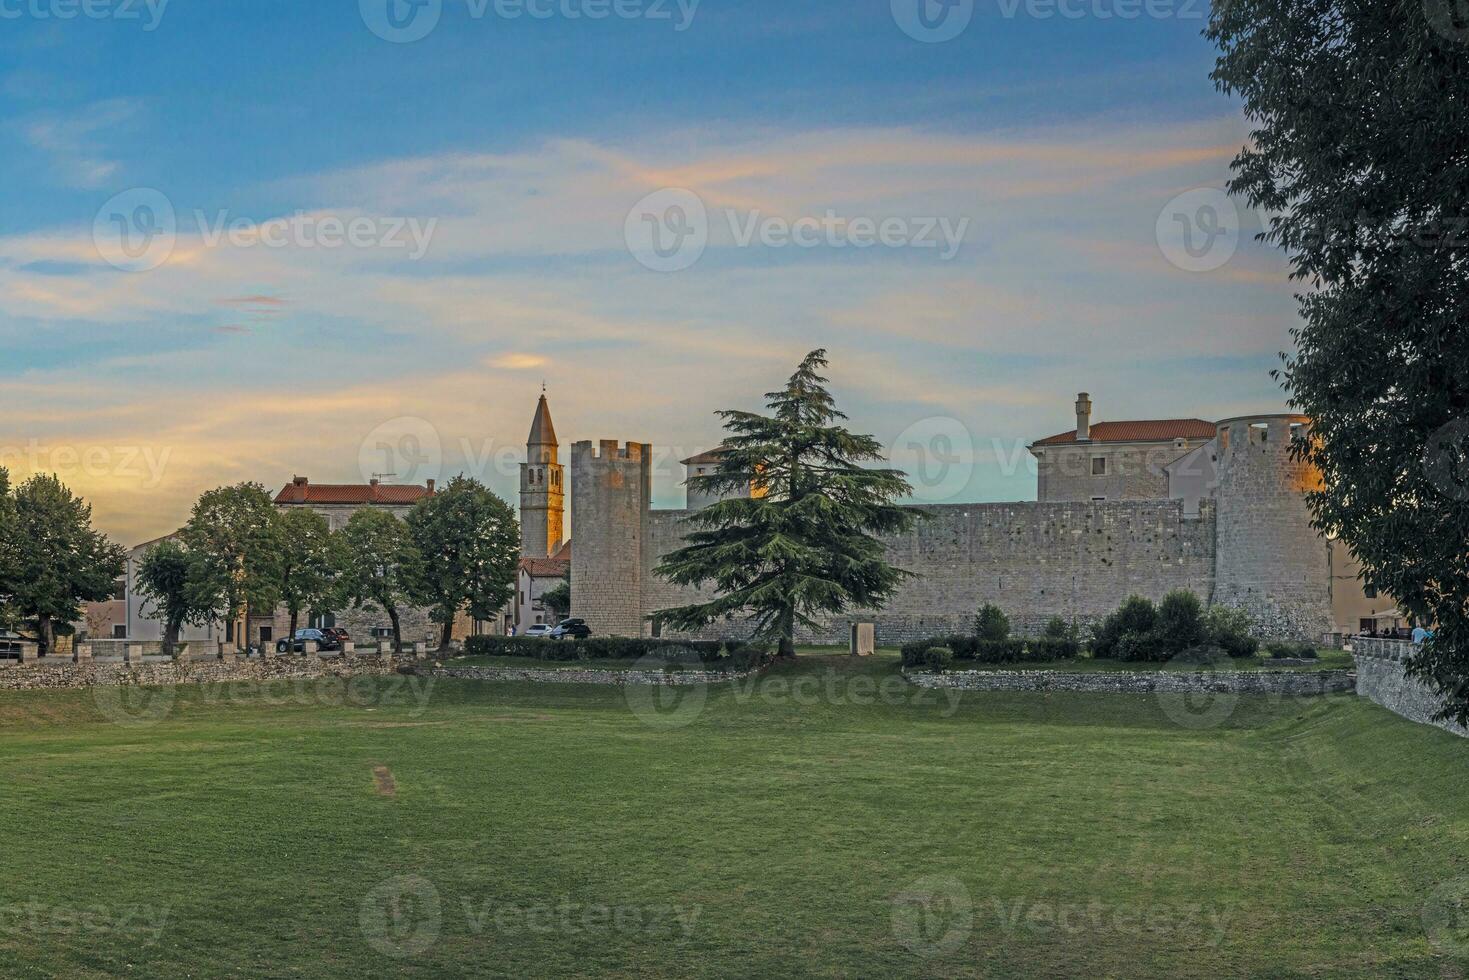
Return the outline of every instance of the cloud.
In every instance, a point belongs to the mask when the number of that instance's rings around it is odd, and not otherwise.
[[[22,123],[21,132],[27,142],[48,157],[51,170],[69,185],[86,189],[103,187],[117,174],[120,164],[104,153],[103,139],[106,132],[128,123],[139,113],[140,105],[131,99],[111,99],[93,103],[71,114],[46,113],[35,116]]]

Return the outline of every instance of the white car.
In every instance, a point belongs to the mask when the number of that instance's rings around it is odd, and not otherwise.
[[[529,627],[523,635],[528,638],[538,637],[545,638],[552,636],[553,627],[548,624],[536,624]]]

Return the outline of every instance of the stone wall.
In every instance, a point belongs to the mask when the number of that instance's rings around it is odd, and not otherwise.
[[[1169,495],[1169,482],[1165,467],[1204,443],[1203,440],[1178,440],[1159,444],[1106,443],[1066,444],[1038,447],[1033,450],[1037,458],[1038,498],[1041,502],[1090,502],[1099,496],[1109,501],[1166,499]],[[1103,473],[1095,474],[1093,460],[1105,460]]]
[[[373,676],[394,674],[405,661],[386,659],[375,654],[325,660],[314,657],[280,657],[225,660],[171,661],[129,666],[112,663],[54,663],[0,666],[0,690],[74,689],[101,686],[170,686],[182,684],[207,684],[299,678]]]
[[[845,645],[852,622],[874,621],[879,645],[891,645],[944,633],[970,631],[977,608],[988,602],[1005,609],[1017,633],[1036,635],[1053,615],[1087,624],[1107,616],[1133,593],[1157,600],[1176,588],[1191,590],[1207,603],[1213,591],[1214,547],[1212,509],[1206,502],[1200,520],[1185,520],[1181,501],[941,505],[917,508],[925,515],[911,532],[888,541],[889,561],[917,573],[882,611],[861,611],[833,620],[819,632],[803,631],[802,640]],[[657,557],[678,546],[686,529],[686,511],[656,511],[649,514],[643,547],[642,606],[645,616],[658,609],[699,600],[699,593],[672,586],[651,573]],[[714,636],[739,635],[739,624],[718,624],[707,632]],[[574,574],[575,583],[595,580]]]
[[[939,674],[912,672],[905,676],[918,687],[987,691],[1055,691],[1091,693],[1245,694],[1293,696],[1313,696],[1352,692],[1356,683],[1349,671],[1136,671],[1076,672],[1015,670],[1011,671],[970,671]]]
[[[1469,729],[1453,723],[1436,721],[1433,717],[1442,706],[1442,699],[1425,683],[1407,675],[1403,662],[1413,653],[1414,648],[1408,642],[1377,639],[1356,638],[1353,643],[1357,672],[1356,693],[1401,716],[1417,723],[1435,726],[1463,737],[1469,737]]]
[[[636,686],[659,685],[672,687],[724,683],[749,677],[751,672],[740,673],[708,671],[659,671],[576,669],[546,669],[491,667],[453,667],[415,670],[418,676],[497,682],[522,682],[556,684],[592,684],[612,686]]]

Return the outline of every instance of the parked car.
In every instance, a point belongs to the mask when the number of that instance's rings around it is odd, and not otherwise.
[[[324,627],[321,632],[334,638],[339,648],[342,643],[351,639],[349,631],[344,628],[338,627]]]
[[[297,630],[292,640],[288,641],[283,639],[277,642],[276,649],[278,653],[299,653],[304,651],[304,643],[308,641],[317,642],[319,651],[331,651],[340,649],[340,644],[335,635],[323,630],[309,628]]]
[[[591,631],[584,620],[580,618],[570,618],[563,621],[551,630],[549,635],[555,639],[568,639],[578,640],[590,637]]]
[[[533,637],[545,638],[552,635],[553,627],[548,624],[536,624],[529,626],[523,635],[528,638]]]

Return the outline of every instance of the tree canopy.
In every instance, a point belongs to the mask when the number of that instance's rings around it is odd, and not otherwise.
[[[201,556],[187,551],[177,539],[169,538],[151,547],[143,556],[137,570],[136,587],[143,600],[142,611],[146,612],[151,606],[163,619],[163,652],[172,657],[184,624],[203,625],[213,617],[213,607],[207,598],[207,590],[201,587],[201,578],[206,574],[205,561]]]
[[[342,542],[332,531],[326,518],[317,512],[306,508],[292,508],[278,515],[277,533],[279,540],[277,551],[278,583],[280,597],[289,612],[289,635],[294,637],[302,612],[326,611],[332,603],[342,564]]]
[[[1344,541],[1362,562],[1367,579],[1422,622],[1437,624],[1437,636],[1409,666],[1448,695],[1448,715],[1469,722],[1469,329],[1469,30],[1451,20],[1456,3],[1438,0],[1233,0],[1216,6],[1207,34],[1222,50],[1212,77],[1223,92],[1239,96],[1252,127],[1249,145],[1236,157],[1230,190],[1272,215],[1266,239],[1285,250],[1301,289],[1294,347],[1280,374],[1295,408],[1313,418],[1313,437],[1297,450],[1322,471],[1324,487],[1309,497],[1319,529]]]
[[[48,652],[54,648],[57,627],[65,627],[82,617],[82,603],[110,599],[126,566],[125,551],[91,526],[92,507],[76,496],[56,476],[37,474],[15,489],[7,509],[10,537],[7,590],[16,616],[34,623],[41,644]]]
[[[516,571],[520,555],[520,528],[512,507],[475,479],[458,476],[440,491],[418,502],[405,519],[422,561],[413,592],[416,603],[428,607],[433,621],[442,627],[441,649],[449,646],[455,616],[464,609],[476,620],[491,620],[514,595]]]
[[[354,513],[342,531],[343,562],[340,592],[355,608],[380,608],[389,618],[394,634],[394,648],[402,652],[400,610],[411,602],[414,589],[422,577],[422,561],[406,524],[391,513],[371,508],[365,508]]]
[[[659,611],[654,620],[680,630],[698,630],[717,620],[743,615],[753,623],[755,637],[777,640],[782,656],[793,655],[796,625],[818,628],[818,616],[834,616],[855,608],[879,609],[909,574],[888,564],[879,535],[898,533],[913,525],[916,514],[894,502],[912,489],[901,471],[862,465],[886,459],[878,440],[848,431],[820,372],[828,363],[824,349],[809,353],[783,388],[765,395],[769,415],[733,410],[718,412],[728,433],[715,473],[689,479],[691,490],[730,497],[691,515],[684,546],[664,557],[655,572],[675,584],[698,587],[712,585],[717,595],[712,600]]]
[[[212,618],[224,620],[230,636],[244,610],[273,608],[280,598],[279,518],[269,495],[259,483],[244,483],[205,492],[196,503],[189,521],[179,534],[185,547],[203,559],[197,582],[197,601],[212,610]]]

